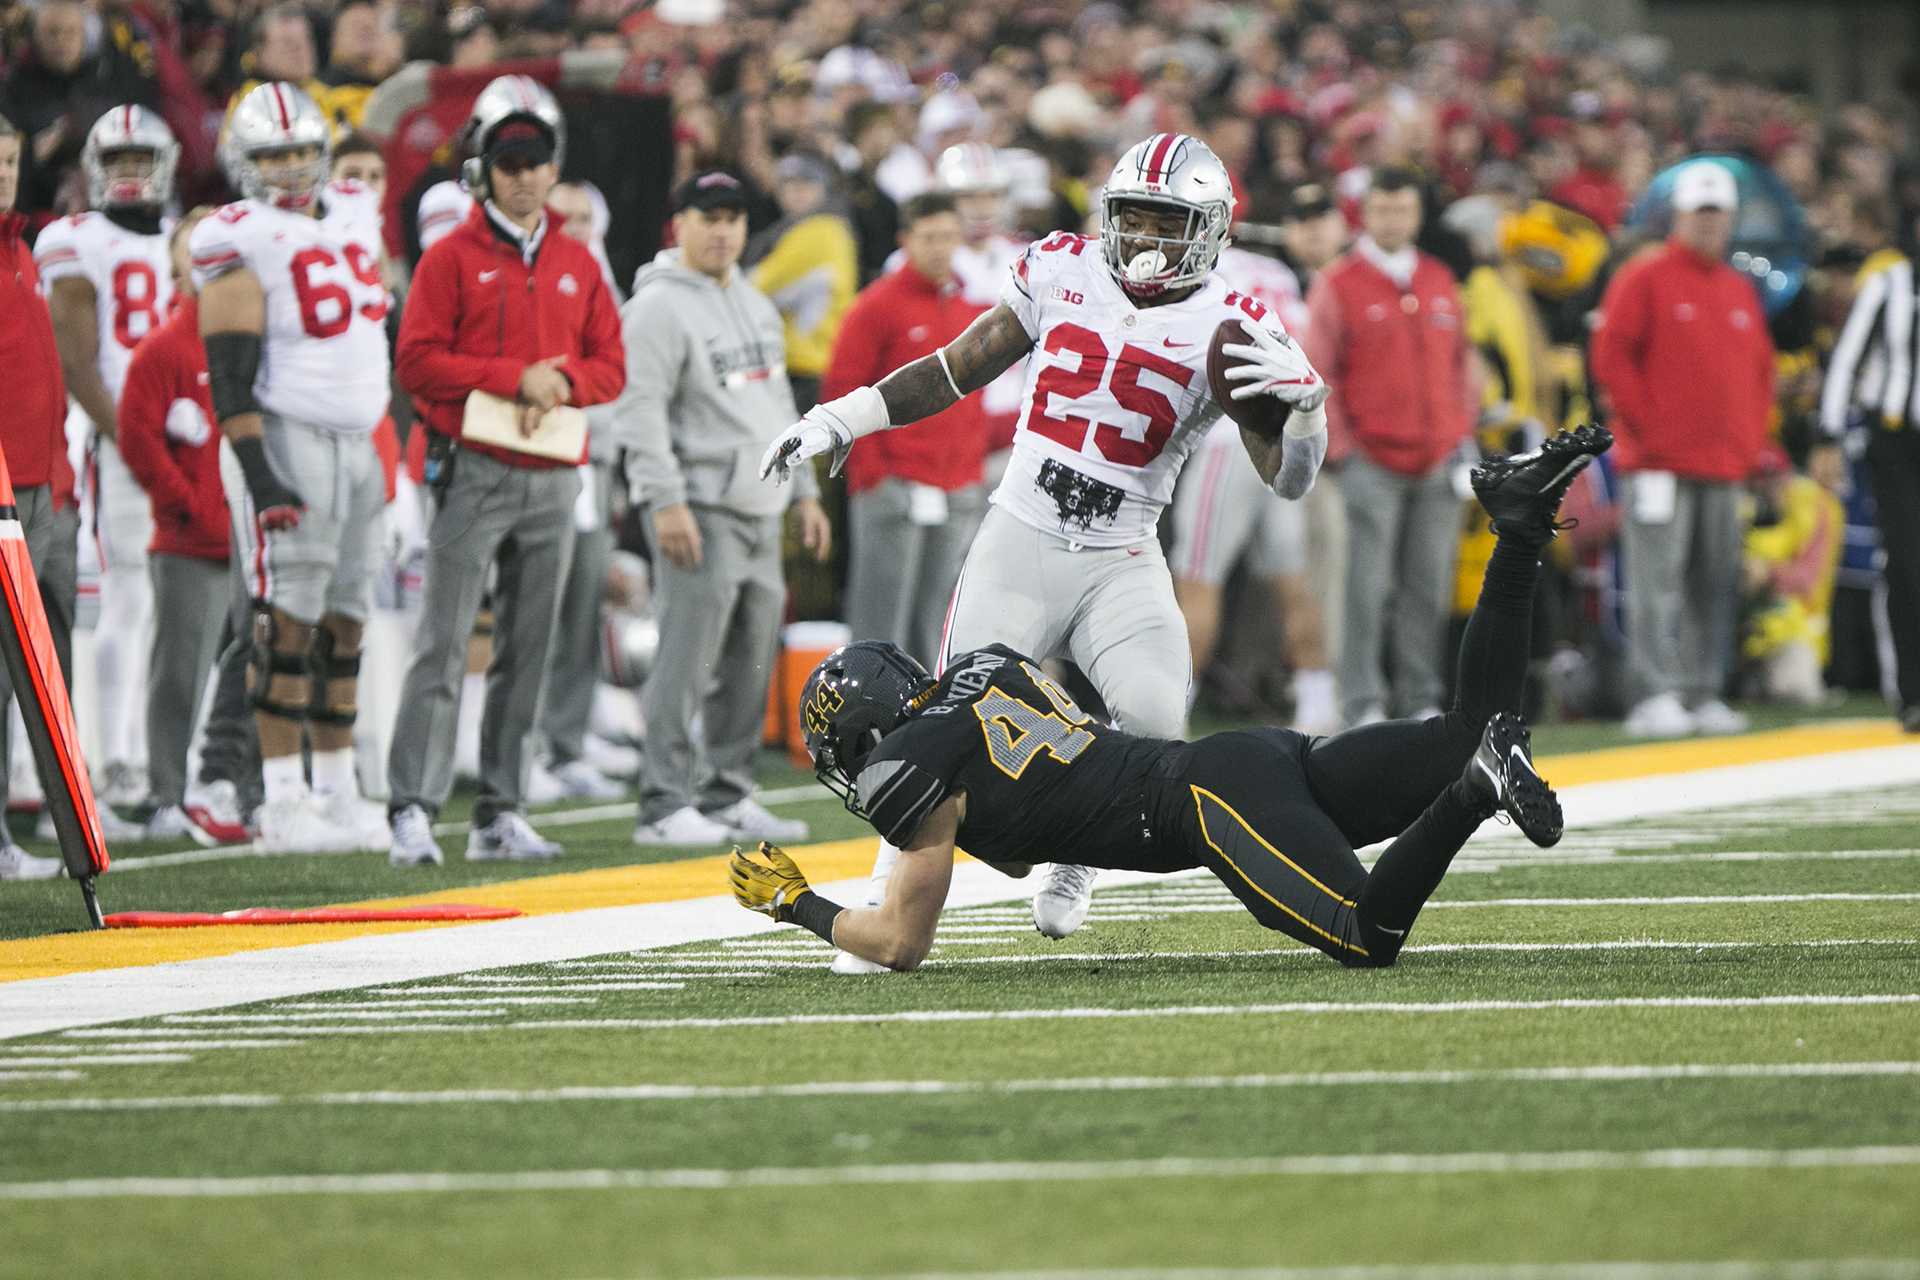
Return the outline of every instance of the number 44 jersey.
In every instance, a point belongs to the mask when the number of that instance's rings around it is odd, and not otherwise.
[[[389,352],[385,323],[390,303],[380,264],[381,220],[378,196],[361,184],[342,181],[325,187],[318,219],[251,199],[225,206],[194,228],[190,242],[195,281],[201,286],[233,270],[246,269],[256,276],[266,301],[266,326],[254,392],[261,407],[273,415],[346,434],[370,433],[385,414],[390,400]]]
[[[903,849],[939,803],[964,791],[966,812],[956,843],[973,856],[994,862],[1070,861],[1085,865],[1164,871],[1195,865],[1191,858],[1163,849],[1149,823],[1148,783],[1154,769],[1176,744],[1128,735],[1092,721],[1034,662],[999,644],[956,657],[914,715],[875,747],[855,783],[862,812],[883,838]]]
[[[1098,239],[1062,232],[1032,244],[1014,264],[1001,297],[1035,341],[1012,458],[992,501],[1033,527],[1061,534],[1079,546],[1127,546],[1153,538],[1161,511],[1171,501],[1179,469],[1222,412],[1212,398],[1206,368],[1211,338],[1222,321],[1236,319],[1286,335],[1280,320],[1258,300],[1230,290],[1217,273],[1179,302],[1138,307],[1109,274]]]

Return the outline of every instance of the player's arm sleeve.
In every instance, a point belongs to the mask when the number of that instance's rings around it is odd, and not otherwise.
[[[591,279],[591,296],[578,354],[571,356],[560,366],[572,384],[574,404],[582,405],[602,404],[615,400],[626,385],[627,369],[619,314],[607,285],[597,273]]]
[[[1033,242],[1012,265],[1000,295],[1000,302],[1011,310],[1029,336],[1037,341],[1042,331],[1039,303],[1037,302],[1040,242]]]
[[[673,445],[669,414],[686,357],[687,337],[659,292],[644,289],[636,293],[621,311],[626,367],[626,383],[612,416],[616,442],[628,451],[627,477],[639,501],[657,508],[686,502],[686,483]]]
[[[180,510],[188,505],[192,490],[165,443],[165,423],[174,398],[162,347],[151,340],[136,348],[129,365],[119,402],[117,446],[125,464],[158,511]]]
[[[460,401],[475,388],[507,400],[517,398],[521,374],[528,362],[516,356],[477,356],[458,352],[453,345],[460,303],[457,256],[449,245],[422,257],[403,313],[395,356],[395,368],[401,388],[424,401]]]
[[[916,832],[942,801],[952,793],[946,780],[903,759],[890,758],[870,762],[857,778],[856,788],[861,806],[869,821],[881,837],[901,849],[909,848]]]

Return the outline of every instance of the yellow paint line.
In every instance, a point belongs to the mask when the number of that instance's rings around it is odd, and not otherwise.
[[[398,923],[214,927],[70,933],[0,943],[0,982],[197,958],[426,928],[466,927],[460,923]],[[1899,744],[1913,740],[1885,721],[1830,721],[1734,737],[1653,743],[1540,758],[1540,771],[1557,787],[1666,775]],[[358,907],[393,907],[453,903],[516,908],[531,915],[709,897],[725,891],[725,855],[523,878],[484,885],[345,904]],[[821,882],[860,876],[870,870],[874,841],[865,837],[793,848],[811,877]]]

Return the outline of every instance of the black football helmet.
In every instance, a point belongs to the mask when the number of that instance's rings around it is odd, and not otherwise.
[[[800,710],[805,745],[820,781],[841,797],[851,813],[862,814],[854,784],[867,758],[882,739],[919,709],[915,704],[936,686],[935,678],[915,659],[891,642],[863,641],[840,647],[823,660],[810,675],[801,693]]]

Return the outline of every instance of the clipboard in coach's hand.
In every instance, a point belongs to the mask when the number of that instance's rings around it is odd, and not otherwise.
[[[523,435],[520,430],[521,404],[474,389],[466,399],[461,438],[468,442],[573,464],[583,457],[587,439],[588,424],[585,412],[576,406],[559,405],[543,414],[533,435]]]

